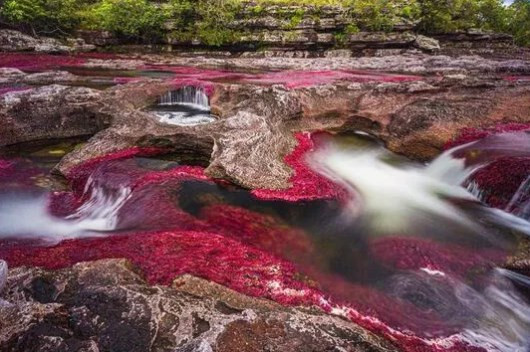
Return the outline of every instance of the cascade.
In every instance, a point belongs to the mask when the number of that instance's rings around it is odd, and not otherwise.
[[[202,88],[191,86],[186,86],[176,90],[170,91],[159,97],[158,102],[152,109],[154,114],[158,117],[159,121],[164,123],[182,126],[186,126],[202,124],[213,122],[216,120],[210,113],[209,98]]]
[[[200,88],[192,86],[186,86],[176,90],[167,92],[159,98],[158,105],[167,106],[172,106],[184,104],[188,104],[201,109],[209,111],[209,101],[208,97],[204,91]]]

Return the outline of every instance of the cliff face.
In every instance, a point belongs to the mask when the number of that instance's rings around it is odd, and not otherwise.
[[[230,33],[231,40],[221,45],[213,45],[199,35],[187,34],[183,36],[183,29],[177,20],[165,22],[165,34],[155,48],[179,52],[200,51],[205,50],[249,56],[269,56],[306,57],[339,56],[343,57],[378,56],[393,55],[411,51],[420,51],[430,53],[453,54],[456,50],[460,54],[486,54],[501,50],[515,50],[512,37],[508,35],[472,31],[448,34],[431,37],[418,33],[416,29],[417,23],[407,18],[394,18],[391,32],[369,30],[365,28],[359,28],[353,23],[352,16],[348,9],[338,6],[329,6],[317,7],[304,5],[296,6],[278,5],[260,6],[249,2],[222,28]],[[114,46],[126,44],[126,40],[113,36],[110,32],[98,31],[79,31],[78,35],[88,43],[100,46]]]

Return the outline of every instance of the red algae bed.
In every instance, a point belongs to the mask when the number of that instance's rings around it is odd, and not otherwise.
[[[478,170],[472,177],[472,181],[474,181],[482,191],[482,200],[491,206],[499,208],[505,208],[509,203],[512,197],[523,183],[530,175],[530,157],[520,156],[506,156],[499,158],[492,163]],[[530,131],[530,124],[514,123],[500,124],[486,128],[476,129],[469,128],[462,130],[459,136],[452,141],[446,144],[445,149],[451,148],[480,140],[486,137],[503,133],[522,132]],[[517,204],[513,204],[510,211],[516,211]],[[522,202],[527,198],[519,200]]]
[[[290,180],[291,187],[285,190],[268,190],[264,189],[252,191],[252,194],[261,199],[280,199],[290,201],[303,201],[321,199],[336,199],[344,197],[346,191],[334,183],[313,171],[307,164],[306,156],[316,149],[317,146],[315,140],[310,133],[297,133],[295,136],[297,140],[297,146],[292,153],[285,156],[285,163],[293,169],[293,174]]]
[[[212,198],[195,214],[183,210],[180,193],[186,182],[197,182],[210,185],[217,185],[205,175],[202,167],[180,166],[153,169],[142,165],[138,158],[157,155],[166,151],[156,148],[133,148],[88,161],[75,168],[67,176],[73,191],[51,193],[49,206],[52,213],[64,216],[72,213],[89,198],[88,188],[99,186],[111,191],[125,187],[131,189],[131,195],[120,210],[117,228],[128,229],[104,238],[68,240],[50,247],[13,241],[0,242],[0,255],[11,266],[37,266],[50,269],[64,268],[79,262],[110,258],[127,258],[141,270],[150,283],[170,285],[177,276],[186,273],[205,278],[248,295],[267,298],[286,305],[311,305],[344,317],[390,340],[405,351],[485,351],[460,340],[459,335],[468,322],[465,307],[458,306],[458,302],[441,302],[439,309],[423,309],[410,302],[399,299],[374,286],[349,280],[326,269],[328,264],[312,236],[304,229],[291,226],[273,216],[240,206],[228,204]],[[487,285],[487,278],[481,275],[505,259],[506,254],[501,251],[473,249],[463,246],[410,237],[372,238],[367,243],[367,251],[385,268],[392,270],[439,270],[458,280],[472,279],[476,285]],[[297,134],[298,146],[285,160],[294,170],[291,188],[283,192],[262,190],[252,192],[257,199],[281,199],[292,202],[341,199],[344,190],[311,171],[305,163],[305,156],[316,146],[310,134]],[[44,172],[18,159],[0,161],[0,184],[5,185],[15,182],[22,187],[30,187],[32,180]],[[432,279],[439,290],[451,290],[446,281]],[[453,310],[443,311],[454,304]],[[453,318],[449,324],[448,314]]]
[[[173,77],[168,79],[175,83],[175,88],[186,86],[192,86],[203,87],[210,96],[214,81],[223,81],[270,85],[282,85],[288,89],[304,88],[320,84],[332,83],[338,80],[363,83],[368,82],[404,82],[421,80],[421,76],[390,74],[383,74],[364,71],[335,70],[301,71],[292,70],[288,71],[255,73],[236,72],[223,70],[206,69],[191,67],[160,65],[148,65],[138,64],[137,68],[132,66],[128,71],[164,72],[173,73]],[[13,53],[2,53],[0,57],[0,67],[18,68],[24,71],[35,72],[57,69],[66,70],[70,68],[91,68],[97,76],[97,66],[105,67],[104,61],[99,61],[103,58],[107,60],[112,59],[119,60],[124,58],[113,55],[99,55],[90,53],[71,55],[57,55]],[[125,84],[142,79],[142,77],[114,77],[114,84]]]

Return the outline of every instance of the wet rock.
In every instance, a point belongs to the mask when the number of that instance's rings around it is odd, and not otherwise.
[[[81,81],[82,78],[65,71],[48,71],[30,74],[27,74],[16,68],[2,67],[4,68],[0,68],[0,84],[7,85],[25,84],[30,85],[46,85],[60,83],[71,83]]]
[[[213,283],[186,275],[177,279],[172,287],[148,285],[126,260],[103,260],[89,263],[80,263],[70,268],[56,271],[46,271],[36,268],[17,268],[10,271],[6,293],[1,297],[9,302],[9,306],[0,305],[0,315],[10,323],[0,325],[0,347],[6,351],[99,351],[106,350],[155,351],[289,351],[309,346],[314,350],[383,351],[396,351],[392,345],[352,323],[315,311],[286,308],[265,300],[248,297]],[[50,296],[41,292],[54,292]],[[229,307],[220,311],[219,306]]]
[[[199,67],[219,67],[237,70],[308,70],[370,70],[375,72],[418,74],[429,76],[463,74],[475,75],[479,77],[485,77],[498,74],[530,75],[530,52],[525,58],[517,59],[510,58],[505,60],[491,59],[477,55],[431,55],[419,53],[407,53],[395,52],[391,55],[350,57],[320,57],[316,58],[309,55],[305,58],[301,57],[281,57],[258,55],[244,55],[240,58],[219,58],[202,55],[198,57],[184,57],[174,56],[170,57],[157,55],[146,55],[141,58],[148,63],[158,63]],[[126,60],[109,60],[105,62],[98,60],[98,66],[110,65],[109,69],[117,64],[126,62]],[[137,67],[138,62],[134,62],[129,68]]]
[[[164,57],[154,56],[104,60],[90,60],[83,64],[89,67],[133,69],[154,62],[176,65],[191,64],[242,68],[266,66],[270,68],[293,67],[297,70],[259,74],[232,74],[227,72],[194,68],[178,73],[173,81],[145,79],[98,91],[85,88],[50,86],[22,92],[12,92],[0,96],[0,114],[8,117],[0,135],[0,143],[4,145],[39,139],[96,134],[85,146],[67,155],[56,168],[65,176],[72,168],[92,158],[130,148],[161,148],[193,164],[207,167],[206,173],[211,177],[224,178],[250,189],[284,189],[290,187],[294,171],[285,164],[285,158],[293,152],[298,143],[293,134],[300,132],[325,131],[335,132],[361,130],[382,139],[390,149],[413,158],[425,160],[437,155],[446,143],[465,127],[485,127],[502,122],[527,122],[530,109],[530,87],[524,80],[508,79],[509,72],[530,73],[530,64],[524,60],[495,61],[477,57],[457,57],[417,55],[371,58],[273,59],[205,59]],[[211,109],[218,119],[211,123],[193,126],[178,126],[161,123],[156,116],[145,110],[161,95],[181,84],[204,86],[210,94]],[[75,79],[66,73],[50,72],[27,75],[15,69],[4,69],[6,81],[28,83]],[[391,71],[421,72],[425,77],[352,71],[356,69],[383,69]],[[337,71],[322,70],[328,64]]]
[[[114,117],[111,127],[95,136],[86,146],[66,156],[57,168],[66,176],[72,167],[91,158],[131,147],[162,147],[181,154],[190,152],[206,162],[207,172],[211,177],[224,178],[250,189],[280,189],[289,187],[293,172],[284,162],[285,157],[291,153],[297,144],[292,133],[299,131],[346,131],[361,130],[374,135],[386,142],[390,149],[414,158],[425,160],[437,155],[447,141],[456,136],[463,127],[486,126],[500,121],[523,122],[528,120],[530,87],[515,85],[507,81],[495,81],[468,79],[458,80],[435,80],[394,83],[390,82],[380,83],[372,82],[358,83],[338,82],[294,89],[287,89],[279,85],[268,87],[261,86],[215,83],[211,104],[213,111],[221,117],[213,123],[195,126],[174,126],[158,123],[155,116],[140,110],[168,87],[156,81],[121,86],[108,92],[103,102],[107,113]]]
[[[68,47],[64,45],[59,41],[51,38],[36,38],[14,30],[2,29],[0,32],[0,51],[31,51],[46,52],[63,53],[69,51]]]
[[[3,260],[0,260],[0,291],[1,293],[7,281],[8,269],[7,263]]]
[[[106,31],[88,30],[77,30],[77,35],[90,45],[104,46],[111,45],[119,43],[118,39],[110,32]]]

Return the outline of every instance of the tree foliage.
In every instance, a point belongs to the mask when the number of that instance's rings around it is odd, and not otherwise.
[[[101,29],[116,33],[121,36],[151,40],[155,39],[161,35],[162,31],[162,25],[167,19],[167,14],[161,8],[146,0],[103,0],[90,6],[82,12],[83,22],[84,26],[91,29]]]
[[[508,32],[514,35],[516,41],[521,45],[530,46],[530,0],[515,0],[509,10],[509,19],[507,26],[507,32]]]
[[[78,13],[83,4],[75,0],[6,0],[0,10],[0,14],[4,20],[9,23],[21,25],[22,27],[30,29],[33,34],[58,34],[70,31],[80,25],[81,20]]]
[[[424,31],[430,33],[444,33],[475,28],[500,31],[505,30],[509,18],[507,15],[508,10],[504,5],[502,0],[424,0],[420,2],[420,23],[419,28]]]

